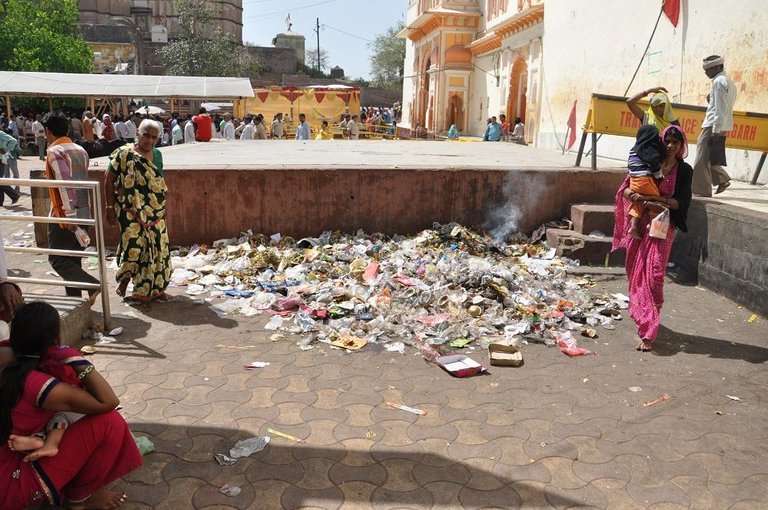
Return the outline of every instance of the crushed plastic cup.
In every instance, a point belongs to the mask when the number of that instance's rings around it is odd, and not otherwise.
[[[269,331],[273,331],[277,330],[282,327],[283,323],[283,318],[277,315],[275,315],[268,321],[264,328]]]
[[[154,451],[155,451],[155,447],[151,440],[145,436],[140,436],[138,437],[134,436],[135,443],[141,455],[144,456]]]
[[[264,368],[270,365],[270,362],[254,361],[249,364],[244,366],[244,368],[249,370],[254,369],[259,369]]]
[[[231,486],[226,484],[220,488],[219,491],[220,492],[225,495],[230,497],[234,497],[240,494],[242,489],[241,488],[236,486]]]
[[[259,436],[239,441],[229,450],[229,457],[235,459],[247,457],[264,449],[269,444],[270,440],[270,436]]]

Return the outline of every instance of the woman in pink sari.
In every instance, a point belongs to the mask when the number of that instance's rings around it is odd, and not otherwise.
[[[67,504],[71,510],[118,508],[126,499],[126,495],[108,490],[107,485],[142,465],[142,459],[126,423],[115,409],[118,400],[111,387],[86,359],[71,365],[85,389],[61,382],[39,369],[49,349],[59,341],[59,314],[52,306],[39,302],[34,302],[19,308],[12,321],[10,342],[0,345],[0,507],[4,510],[19,510],[32,505]],[[44,430],[55,412],[77,412],[85,415],[66,429],[57,451],[53,455],[25,462],[26,453],[15,449],[13,438],[17,436],[30,436]]]
[[[687,141],[682,128],[672,124],[660,134],[667,149],[667,155],[662,165],[664,177],[658,184],[660,197],[645,196],[629,191],[629,177],[620,185],[615,198],[615,223],[612,249],[626,248],[626,259],[625,263],[630,299],[629,307],[630,315],[636,325],[639,338],[637,350],[650,351],[658,333],[663,296],[663,285],[670,253],[677,229],[687,233],[686,218],[691,199],[692,167],[683,161],[688,152]],[[651,216],[660,213],[665,208],[669,208],[671,225],[665,239],[658,239],[649,236],[648,228]],[[639,224],[640,240],[628,235],[630,202],[643,202],[649,212],[642,217]]]

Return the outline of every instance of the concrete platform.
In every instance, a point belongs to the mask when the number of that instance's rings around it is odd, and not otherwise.
[[[216,142],[164,148],[165,178],[169,188],[167,216],[172,244],[209,243],[223,237],[230,237],[248,229],[269,234],[278,232],[294,237],[315,236],[326,230],[382,232],[388,234],[410,234],[431,226],[433,222],[447,223],[454,221],[479,229],[529,232],[543,222],[566,215],[572,202],[610,201],[624,173],[619,169],[587,170],[571,168],[570,159],[555,152],[539,150],[510,143],[386,141],[342,141],[314,142],[280,141]],[[100,160],[91,177],[100,179],[107,160]],[[114,230],[107,242],[117,240]]]
[[[492,142],[455,142],[435,141],[339,140],[317,141],[273,140],[233,141],[214,140],[207,143],[198,143],[162,148],[165,167],[169,169],[188,169],[219,168],[240,169],[312,167],[320,169],[330,166],[334,168],[364,168],[368,167],[409,168],[572,168],[574,160],[571,154],[562,155],[558,152],[510,143]],[[599,168],[623,167],[621,162],[598,158]],[[99,165],[105,167],[107,158],[98,158]]]
[[[25,292],[24,296],[25,302],[38,301],[43,301],[55,307],[59,312],[61,323],[61,335],[62,343],[69,345],[76,345],[81,341],[82,335],[91,325],[92,322],[90,305],[86,299],[59,295],[53,293],[29,292]]]

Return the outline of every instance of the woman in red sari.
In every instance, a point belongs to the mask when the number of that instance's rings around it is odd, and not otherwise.
[[[107,485],[139,467],[143,462],[125,420],[114,410],[119,401],[106,380],[87,362],[72,365],[85,389],[64,383],[39,370],[39,364],[49,348],[59,341],[59,316],[54,307],[35,301],[20,308],[12,320],[10,346],[0,346],[0,508],[7,510],[23,509],[31,505],[52,504],[68,504],[70,509],[110,509],[120,507],[127,495],[108,490]],[[67,428],[56,455],[24,463],[25,452],[11,451],[8,441],[10,435],[28,436],[43,431],[54,412],[75,412],[87,415]]]
[[[667,149],[667,156],[662,165],[664,177],[659,183],[660,197],[645,196],[629,191],[629,176],[620,187],[615,198],[615,224],[613,242],[613,250],[626,247],[626,259],[625,263],[630,299],[629,307],[630,315],[636,325],[639,338],[637,350],[650,351],[658,333],[663,296],[663,284],[670,253],[677,229],[687,233],[686,218],[691,199],[692,167],[683,161],[688,152],[686,136],[679,126],[671,125],[660,134]],[[669,228],[666,239],[656,239],[648,235],[649,218],[665,209],[669,208],[671,225],[675,228]],[[628,211],[631,202],[643,202],[651,214],[644,214],[639,223],[640,239],[635,239],[626,233],[629,222]]]

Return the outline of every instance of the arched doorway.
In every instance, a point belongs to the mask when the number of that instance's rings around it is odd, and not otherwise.
[[[523,122],[526,123],[526,114],[527,92],[528,70],[527,64],[523,58],[517,57],[511,69],[509,85],[509,94],[507,104],[507,116],[511,124],[516,117],[520,117]]]
[[[463,99],[460,94],[452,94],[449,99],[447,116],[444,129],[448,130],[452,124],[456,124],[457,128],[463,132],[464,130],[464,108]]]

